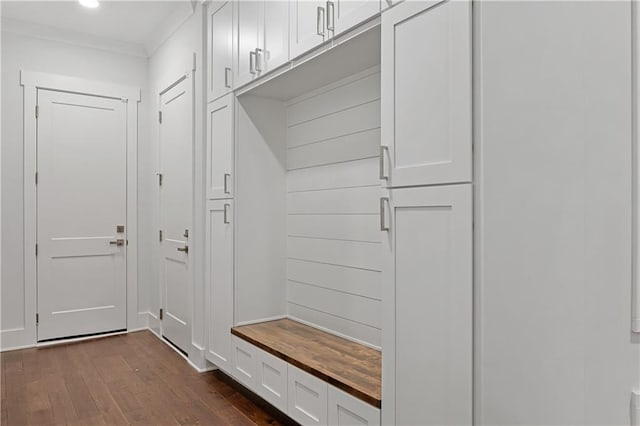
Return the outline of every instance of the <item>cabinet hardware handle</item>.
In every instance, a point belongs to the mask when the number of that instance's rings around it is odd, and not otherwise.
[[[229,194],[230,193],[228,189],[228,178],[230,178],[230,174],[226,173],[224,175],[224,192],[225,194]]]
[[[255,50],[255,71],[260,72],[262,72],[260,55],[263,49],[257,48]]]
[[[385,174],[385,162],[384,158],[385,152],[389,153],[389,148],[390,147],[381,145],[380,147],[379,154],[379,178],[381,179],[388,180],[389,176]]]
[[[335,31],[335,7],[334,2],[330,0],[326,2],[327,16],[327,30],[334,31]]]
[[[324,37],[325,33],[324,31],[325,23],[325,11],[323,7],[319,6],[317,8],[317,35]]]
[[[250,74],[256,74],[255,67],[255,60],[256,52],[254,51],[250,51],[249,54],[249,65],[250,71],[249,69]]]
[[[385,214],[385,208],[384,210],[385,205],[385,201],[389,203],[389,198],[387,197],[381,197],[380,200],[380,230],[383,231],[389,231],[389,226],[386,225]]]
[[[226,88],[231,88],[231,84],[229,82],[229,72],[231,72],[231,68],[227,67],[225,67],[224,80],[225,84],[224,82]]]
[[[189,249],[188,245],[183,246],[185,247],[179,247],[178,246],[177,251],[181,252],[188,253]]]
[[[231,206],[228,204],[224,204],[223,216],[223,220],[225,224],[229,224],[230,222],[228,218],[228,208]]]
[[[111,245],[122,246],[124,245],[124,239],[117,239],[115,240],[109,241],[110,246]]]

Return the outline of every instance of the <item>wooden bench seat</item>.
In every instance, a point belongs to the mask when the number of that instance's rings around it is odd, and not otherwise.
[[[379,351],[289,319],[282,319],[231,328],[232,334],[289,363],[361,400],[378,408],[381,408],[381,352]]]

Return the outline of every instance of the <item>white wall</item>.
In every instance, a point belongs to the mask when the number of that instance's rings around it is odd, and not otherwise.
[[[143,111],[149,100],[147,89],[147,58],[116,54],[99,50],[3,32],[1,48],[2,72],[2,172],[2,203],[4,207],[2,217],[2,275],[0,328],[4,331],[23,328],[25,324],[24,313],[25,302],[35,304],[35,300],[24,300],[23,217],[23,168],[22,89],[20,85],[20,69],[59,74],[142,88],[142,101],[139,105],[139,111]],[[148,140],[147,123],[141,120],[139,130],[139,152],[144,153]],[[139,303],[138,312],[147,311],[146,282],[141,280],[138,290]],[[140,266],[149,261],[144,255],[144,250],[140,250]],[[141,204],[139,211],[140,218],[148,213]],[[31,341],[23,341],[24,345],[36,344]]]
[[[476,52],[476,169],[475,392],[476,423],[488,425],[629,425],[631,391],[638,388],[638,345],[630,330],[631,316],[632,154],[631,17],[630,2],[484,2],[475,4]]]
[[[203,48],[204,42],[202,5],[198,2],[194,14],[178,28],[176,32],[156,50],[149,60],[149,78],[148,89],[151,99],[147,113],[147,121],[150,127],[150,143],[146,151],[140,153],[140,205],[149,206],[150,214],[140,224],[140,228],[148,238],[141,239],[140,245],[147,248],[151,258],[141,276],[148,277],[150,304],[150,326],[155,332],[159,332],[158,312],[160,308],[159,253],[158,232],[159,228],[158,209],[158,189],[156,173],[158,157],[158,100],[159,93],[193,68],[194,52],[196,56],[195,87],[195,144],[194,149],[195,167],[193,171],[195,180],[194,195],[194,215],[189,256],[193,256],[194,275],[193,279],[194,287],[190,296],[192,300],[192,347],[187,349],[191,361],[199,367],[204,367],[204,291],[203,286],[204,262],[204,154],[204,73]]]

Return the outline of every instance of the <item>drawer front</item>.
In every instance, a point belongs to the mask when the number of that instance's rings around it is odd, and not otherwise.
[[[250,389],[255,391],[257,382],[256,377],[256,369],[257,365],[256,352],[256,348],[249,343],[233,335],[232,344],[232,348],[233,366],[232,373],[235,379]]]
[[[361,426],[359,425],[378,426],[381,424],[381,414],[379,409],[360,400],[348,394],[333,386],[328,385],[328,423],[333,426]]]
[[[287,414],[293,419],[303,425],[327,425],[327,399],[328,387],[327,383],[291,365],[288,365],[288,407]]]
[[[287,409],[287,382],[288,370],[286,362],[256,347],[257,363],[257,392],[261,397],[280,410],[286,413]]]

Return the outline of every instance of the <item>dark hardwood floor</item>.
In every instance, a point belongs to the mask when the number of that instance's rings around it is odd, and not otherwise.
[[[49,347],[0,353],[2,373],[1,382],[1,425],[44,425],[63,424],[88,426],[93,425],[143,424],[148,425],[196,424],[211,425],[269,425],[292,424],[288,419],[250,394],[219,371],[198,373],[183,359],[148,330],[129,334]]]

